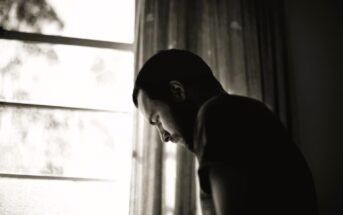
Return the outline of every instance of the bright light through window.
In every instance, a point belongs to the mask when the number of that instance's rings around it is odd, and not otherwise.
[[[23,32],[35,33],[44,38],[44,42],[19,39],[0,39],[0,176],[0,214],[74,215],[83,214],[129,214],[130,186],[133,132],[133,107],[131,99],[133,84],[134,52],[129,50],[111,47],[96,46],[97,42],[106,41],[133,46],[135,0],[47,0],[43,1],[29,0],[22,1],[16,0],[0,2],[0,19],[1,27],[8,31],[16,31],[27,37]],[[62,37],[72,37],[76,44],[59,44],[49,41],[52,37],[45,35],[56,35]],[[95,41],[91,48],[77,43],[83,39],[91,39]]]
[[[5,13],[9,15],[7,22],[4,22],[4,15],[1,20],[4,25],[3,27],[9,30],[17,30],[21,31],[57,35],[80,38],[112,41],[117,42],[132,43],[134,36],[134,17],[135,5],[133,0],[51,0],[42,1],[25,0],[25,2],[17,1],[12,1],[11,4],[0,3]],[[18,17],[17,10],[20,6],[26,9],[24,13]]]
[[[0,40],[0,52],[2,56],[0,59],[0,69],[2,73],[0,76],[0,99],[23,101],[48,104],[94,108],[109,109],[119,111],[131,111],[133,106],[130,98],[133,85],[133,52],[123,51],[65,45],[35,44],[17,41]]]
[[[165,144],[165,155],[166,159],[164,163],[164,169],[165,191],[165,200],[166,208],[169,213],[174,214],[175,203],[175,199],[176,179],[176,156],[177,146],[175,143],[169,142]]]

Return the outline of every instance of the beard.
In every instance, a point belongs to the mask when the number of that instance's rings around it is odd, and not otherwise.
[[[171,112],[174,118],[176,125],[177,126],[182,137],[185,141],[185,145],[191,150],[193,149],[193,135],[194,130],[195,118],[197,113],[197,109],[193,105],[186,101],[185,102],[179,103],[174,103],[170,104],[171,110]]]

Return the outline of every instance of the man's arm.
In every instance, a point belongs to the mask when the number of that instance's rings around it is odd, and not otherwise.
[[[230,169],[224,166],[215,166],[210,168],[209,176],[212,193],[215,210],[217,215],[232,215],[241,214],[240,210],[241,210],[243,202],[244,188],[244,178],[241,174],[234,170],[230,170]]]

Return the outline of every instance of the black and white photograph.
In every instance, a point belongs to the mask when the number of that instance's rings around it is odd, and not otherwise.
[[[0,0],[0,215],[272,215],[343,215],[343,3],[339,1],[293,0]]]

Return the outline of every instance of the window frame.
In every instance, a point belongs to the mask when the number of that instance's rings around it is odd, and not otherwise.
[[[11,30],[7,30],[3,28],[0,23],[0,39],[21,41],[39,43],[55,44],[66,45],[70,45],[74,46],[96,48],[109,49],[119,51],[127,51],[135,53],[135,40],[132,43],[116,42],[102,40],[88,39],[73,37],[62,36],[52,35],[37,33],[33,33]],[[116,113],[131,114],[135,117],[135,114],[128,111],[119,111],[107,109],[95,108],[90,108],[78,106],[57,105],[47,104],[42,104],[35,102],[27,102],[13,101],[5,99],[0,99],[0,105],[5,106],[19,107],[33,108],[31,107],[40,108],[51,109],[68,110],[85,111],[109,113]],[[106,182],[116,182],[115,179],[102,178],[90,177],[92,178],[82,177],[77,177],[59,176],[39,174],[39,175],[8,173],[0,171],[0,178],[34,179],[43,180],[89,181]],[[136,159],[133,152],[131,158]],[[136,6],[138,2],[134,0]],[[135,123],[135,118],[132,122]],[[136,9],[134,15],[136,16]],[[135,22],[134,24],[134,30],[135,28]],[[136,20],[136,17],[133,19]],[[134,32],[135,35],[135,29]],[[132,173],[131,176],[132,179]]]

